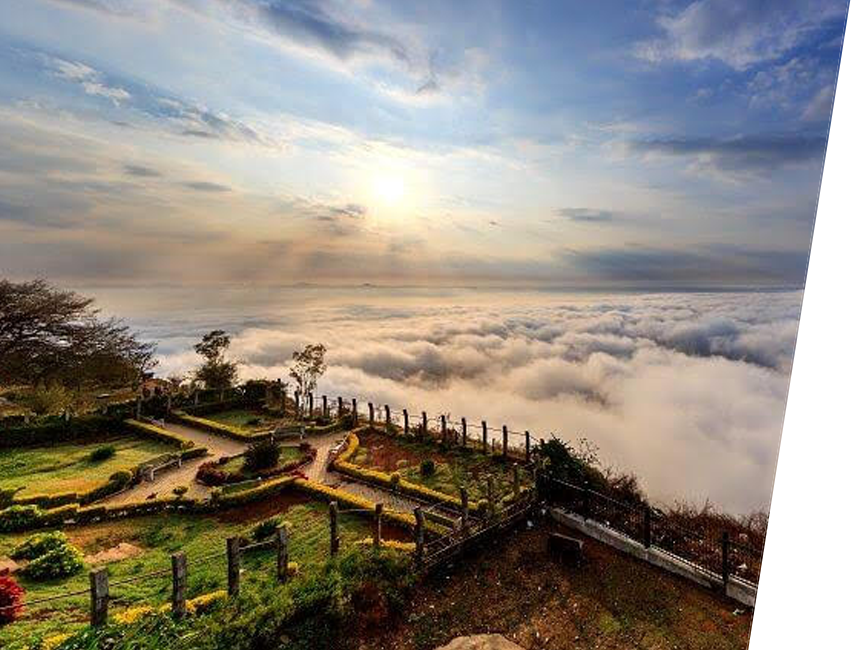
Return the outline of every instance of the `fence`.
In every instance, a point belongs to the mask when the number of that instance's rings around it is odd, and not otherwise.
[[[762,551],[748,544],[732,539],[726,530],[720,536],[706,528],[691,530],[670,520],[667,515],[647,505],[631,504],[619,501],[592,489],[586,485],[576,485],[543,475],[538,478],[538,494],[547,501],[562,506],[568,510],[600,524],[650,548],[655,548],[677,559],[693,565],[697,570],[722,581],[725,586],[732,577],[737,577],[754,586],[758,583]]]

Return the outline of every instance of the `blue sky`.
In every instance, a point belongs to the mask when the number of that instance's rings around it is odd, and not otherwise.
[[[61,282],[265,283],[320,282],[539,284],[623,287],[797,285],[803,281],[847,8],[841,0],[736,2],[728,0],[613,2],[415,2],[280,0],[7,0],[0,26],[0,274],[15,277],[42,275]]]

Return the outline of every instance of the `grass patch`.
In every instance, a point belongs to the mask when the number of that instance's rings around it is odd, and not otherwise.
[[[258,472],[250,471],[248,472],[244,471],[244,456],[240,455],[232,458],[219,468],[229,473],[238,473],[244,475],[248,479],[254,478]],[[289,446],[280,446],[281,453],[277,467],[281,467],[288,463],[301,459],[302,455],[297,447]]]
[[[36,494],[56,494],[66,492],[86,492],[106,482],[114,472],[133,467],[157,456],[175,451],[174,447],[157,441],[130,436],[118,436],[109,440],[89,443],[72,443],[12,449],[0,449],[0,489],[25,488],[16,494],[20,498]],[[92,460],[93,453],[109,445],[116,451],[113,455],[103,460]]]
[[[204,416],[207,419],[252,433],[264,431],[268,430],[279,422],[279,418],[275,418],[261,411],[256,411],[244,409],[233,409],[220,412],[208,414]]]

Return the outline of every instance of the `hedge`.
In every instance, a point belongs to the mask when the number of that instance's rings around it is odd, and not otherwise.
[[[122,423],[133,432],[156,439],[169,444],[174,444],[185,450],[194,447],[193,441],[187,440],[179,435],[157,426],[133,419],[127,419]]]
[[[29,425],[6,428],[0,428],[0,448],[33,446],[68,442],[88,438],[93,438],[105,435],[105,429],[119,426],[121,421],[117,418],[107,416],[99,414],[91,414],[71,418],[67,423],[62,416],[52,416],[35,422]]]
[[[350,432],[347,439],[347,447],[332,463],[334,469],[345,474],[384,488],[393,490],[419,498],[442,503],[459,509],[463,507],[459,498],[399,478],[395,480],[392,475],[380,471],[363,468],[348,461],[355,453],[359,445],[359,439],[355,432]],[[474,503],[469,503],[469,510],[474,513],[478,513],[478,505]]]
[[[0,532],[18,532],[30,529],[61,524],[67,519],[73,517],[79,509],[79,504],[73,503],[48,510],[43,510],[35,505],[14,505],[0,511]]]
[[[199,428],[240,441],[249,442],[267,437],[269,433],[250,433],[238,428],[203,418],[190,415],[180,411],[173,411],[170,415],[171,418],[176,420],[181,423]]]

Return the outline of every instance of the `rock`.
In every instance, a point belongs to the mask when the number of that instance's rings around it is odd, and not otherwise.
[[[435,650],[524,650],[522,647],[508,640],[504,637],[498,634],[483,634],[456,638],[446,645]]]

